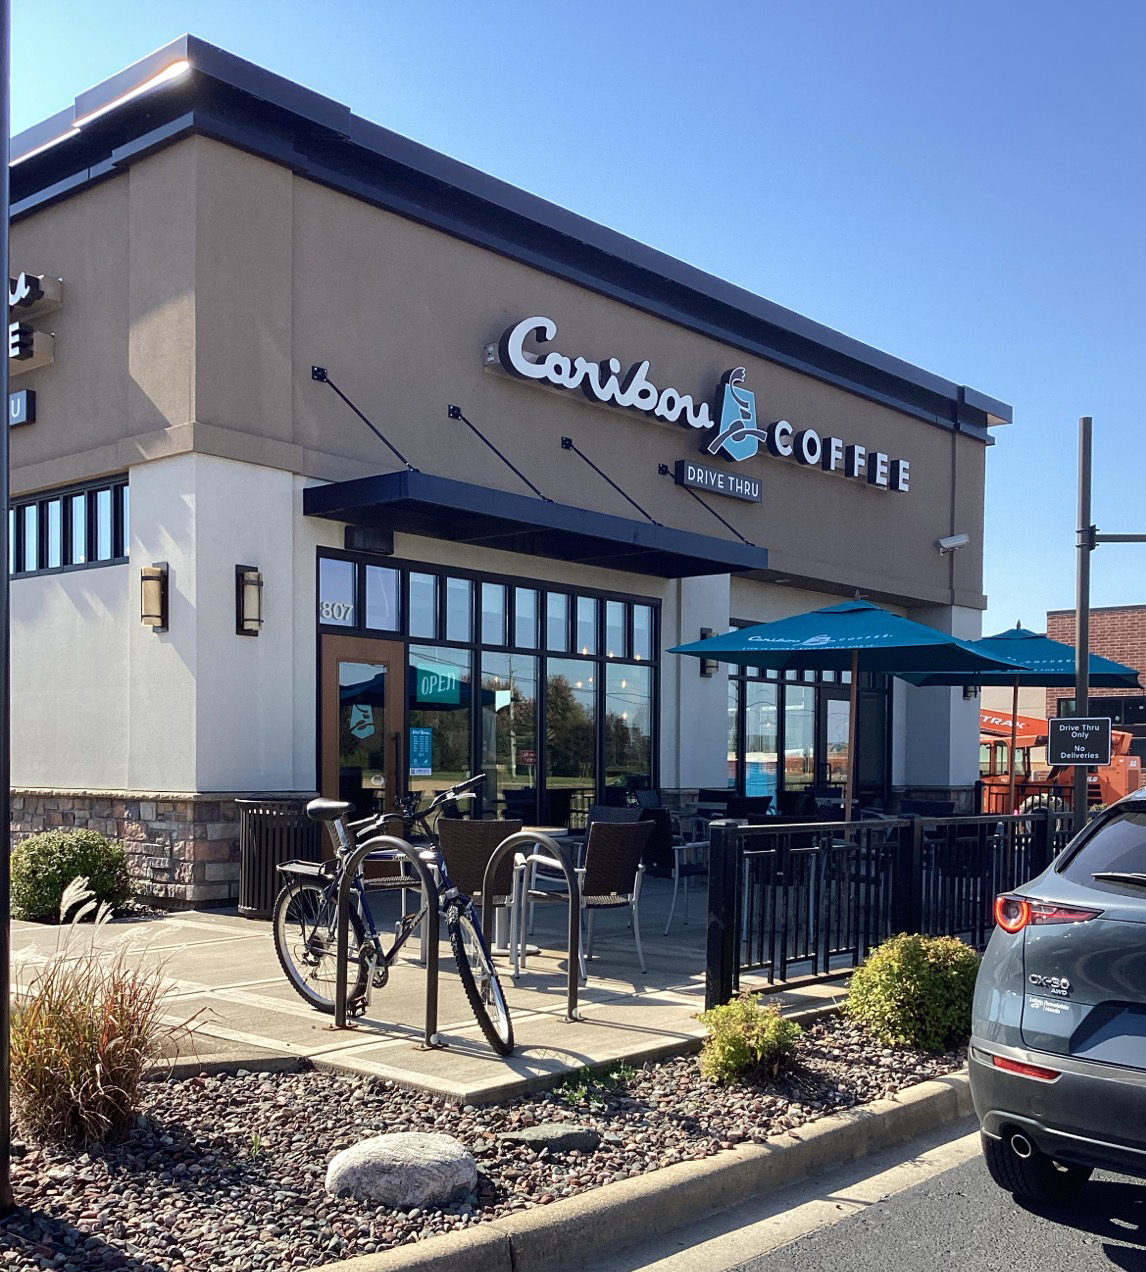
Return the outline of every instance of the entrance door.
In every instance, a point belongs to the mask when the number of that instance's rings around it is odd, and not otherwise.
[[[325,796],[351,802],[360,816],[391,808],[400,790],[403,755],[402,739],[405,677],[405,649],[399,644],[356,637],[322,636],[321,692],[321,757],[322,791]]]
[[[825,686],[821,690],[819,733],[820,744],[817,759],[817,785],[823,787],[837,787],[843,790],[846,786],[849,757],[850,731],[850,693],[847,687],[838,688]]]

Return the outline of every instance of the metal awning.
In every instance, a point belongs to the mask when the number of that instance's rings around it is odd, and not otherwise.
[[[721,574],[767,568],[768,550],[742,543],[592,511],[414,471],[401,471],[309,488],[304,491],[304,514],[356,525],[376,527],[450,541],[668,578]]]

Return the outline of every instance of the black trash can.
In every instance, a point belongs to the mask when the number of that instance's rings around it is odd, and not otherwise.
[[[274,901],[281,886],[277,865],[290,860],[320,861],[322,856],[322,825],[306,816],[306,801],[297,799],[236,800],[240,816],[240,868],[238,909],[241,916],[256,919],[269,919],[272,915]]]

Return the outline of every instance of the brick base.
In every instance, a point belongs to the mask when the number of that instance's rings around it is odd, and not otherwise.
[[[124,845],[132,878],[139,887],[141,899],[165,908],[177,909],[237,899],[239,888],[239,811],[235,800],[266,797],[269,792],[210,794],[12,790],[12,838],[15,843],[43,830],[74,827],[94,830]],[[284,792],[275,797],[310,798],[312,793]]]

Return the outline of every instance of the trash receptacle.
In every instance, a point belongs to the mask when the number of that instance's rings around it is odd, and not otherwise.
[[[322,825],[306,816],[306,801],[297,799],[236,800],[240,816],[240,868],[238,909],[241,916],[256,919],[270,919],[281,883],[276,866],[290,860],[319,861],[322,856]]]

